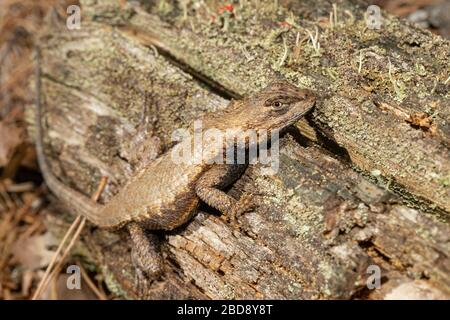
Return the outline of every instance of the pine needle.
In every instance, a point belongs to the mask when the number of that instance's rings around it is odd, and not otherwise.
[[[67,257],[79,236],[86,222],[86,217],[77,216],[77,217],[69,228],[59,246],[45,272],[45,273],[34,294],[32,300],[37,300],[43,292],[44,292],[51,281],[60,271],[64,262],[65,258]],[[93,201],[97,202],[106,185],[107,181],[107,177],[103,177],[96,192],[91,198]],[[59,255],[63,248],[65,243],[71,236],[71,240],[66,248],[63,253],[59,261],[56,266],[55,265]]]

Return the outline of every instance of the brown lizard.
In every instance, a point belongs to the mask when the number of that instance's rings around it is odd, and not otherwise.
[[[49,189],[78,214],[85,217],[97,226],[105,228],[118,228],[125,227],[129,230],[133,245],[132,259],[141,276],[145,273],[149,279],[154,279],[161,275],[163,263],[159,248],[157,237],[151,234],[146,234],[144,230],[172,230],[189,221],[197,209],[200,200],[232,218],[242,209],[241,203],[228,195],[222,190],[236,181],[246,168],[246,164],[208,164],[206,160],[199,163],[180,163],[174,164],[171,152],[167,152],[149,164],[132,177],[114,197],[106,205],[95,203],[86,196],[63,184],[51,172],[44,156],[42,117],[40,93],[40,81],[39,51],[37,51],[38,61],[36,79],[37,100],[36,105],[36,144],[38,161],[44,178]],[[298,88],[284,81],[276,81],[252,96],[239,100],[232,100],[224,110],[204,116],[203,121],[203,129],[214,128],[224,131],[231,128],[244,131],[251,129],[257,132],[280,130],[296,122],[312,108],[315,102],[315,96],[310,90]],[[236,147],[234,143],[229,144],[223,143],[211,157]]]

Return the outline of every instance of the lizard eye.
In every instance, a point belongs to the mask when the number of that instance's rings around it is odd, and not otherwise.
[[[279,101],[275,101],[273,105],[275,106],[273,107],[280,108],[282,105],[283,104]]]
[[[276,109],[281,109],[286,106],[289,102],[285,97],[275,97],[277,98],[272,98],[265,101],[265,106],[268,107]]]

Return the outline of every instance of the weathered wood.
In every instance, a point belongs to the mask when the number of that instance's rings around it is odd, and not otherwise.
[[[95,17],[96,21],[115,26],[124,33],[147,45],[153,45],[234,95],[243,95],[253,91],[280,75],[295,83],[315,89],[321,97],[312,119],[315,125],[347,151],[355,165],[366,171],[379,170],[383,177],[411,196],[411,201],[420,204],[422,198],[432,202],[431,206],[450,211],[450,170],[449,151],[450,133],[449,84],[447,79],[450,75],[450,42],[421,29],[413,27],[392,17],[385,18],[382,30],[367,29],[363,15],[368,5],[360,1],[346,1],[338,4],[338,24],[332,28],[327,20],[332,9],[332,1],[296,1],[284,0],[275,11],[273,5],[257,1],[245,1],[244,6],[235,6],[235,16],[230,19],[227,31],[219,24],[210,23],[211,13],[216,15],[222,1],[208,1],[209,15],[202,6],[195,10],[195,1],[190,2],[188,19],[183,19],[183,13],[179,7],[167,4],[161,8],[160,1],[149,1],[145,8],[120,8],[115,1],[103,1],[85,6],[85,14]],[[314,35],[318,26],[320,50],[316,51],[311,44],[302,41],[296,46],[297,36],[302,40],[310,32]],[[294,27],[286,28],[286,21]],[[425,119],[420,121],[422,112]]]
[[[281,32],[292,45],[296,32],[277,28],[276,22],[285,19],[283,6],[276,17],[268,8],[251,19],[248,7],[238,11],[227,32],[199,18],[181,21],[182,12],[175,7],[171,10],[149,4],[150,12],[118,7],[116,1],[84,1],[83,6],[83,25],[81,30],[68,32],[59,20],[50,23],[41,43],[43,54],[43,94],[48,135],[46,144],[53,171],[65,182],[87,194],[94,191],[101,175],[111,177],[102,201],[107,201],[139,166],[169,147],[173,130],[185,126],[198,116],[224,107],[227,101],[203,83],[205,77],[223,93],[241,95],[254,90],[279,74],[298,84],[315,88],[322,96],[310,122],[319,132],[305,131],[305,124],[299,126],[308,139],[293,128],[282,140],[279,172],[272,176],[263,176],[259,166],[251,167],[229,193],[236,197],[246,191],[257,195],[259,207],[239,219],[240,230],[235,230],[211,213],[201,212],[186,226],[169,234],[161,234],[167,241],[163,248],[167,263],[167,275],[152,287],[149,296],[155,298],[384,298],[414,293],[421,297],[450,297],[449,225],[401,203],[401,198],[367,180],[350,168],[344,157],[337,157],[313,142],[313,134],[326,135],[348,151],[352,164],[370,171],[376,169],[405,186],[401,191],[419,195],[445,210],[449,200],[445,179],[449,167],[447,143],[448,95],[438,83],[432,94],[419,98],[433,72],[440,78],[446,72],[432,67],[424,48],[410,49],[423,56],[420,87],[402,89],[407,95],[401,103],[395,100],[380,61],[384,46],[392,46],[392,65],[407,69],[414,66],[401,47],[391,45],[406,32],[414,35],[421,46],[428,45],[434,48],[436,65],[449,59],[439,55],[449,44],[390,19],[387,27],[399,33],[377,35],[374,31],[363,32],[361,23],[345,20],[333,30],[325,26],[321,30],[321,55],[315,56],[309,44],[301,44],[299,61],[275,66],[282,52],[276,33]],[[127,236],[89,228],[83,238],[91,257],[107,275],[108,285],[118,293],[132,298],[134,277],[128,254]],[[405,117],[430,106],[432,101],[435,109],[432,128],[413,129]],[[366,288],[367,269],[371,264],[382,268],[383,284],[380,290],[371,291]],[[360,49],[368,42],[373,54],[365,56],[363,73],[358,75],[358,65],[348,64],[348,57],[358,57]],[[301,32],[313,26],[310,7],[298,3],[292,10],[303,17]],[[153,44],[191,68],[195,78],[172,64],[147,44]],[[141,149],[136,150],[145,135],[151,137]],[[338,51],[331,45],[345,44]],[[142,125],[143,114],[150,118]],[[352,10],[355,20],[360,16]]]

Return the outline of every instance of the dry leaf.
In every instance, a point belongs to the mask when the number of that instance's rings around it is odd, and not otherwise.
[[[44,234],[21,239],[14,244],[12,252],[13,252],[13,262],[19,264],[28,270],[36,270],[44,267],[48,265],[54,253],[49,248],[58,246],[58,244],[55,238],[48,232],[44,233]]]
[[[6,166],[10,160],[16,149],[23,141],[23,129],[18,127],[14,125],[7,125],[0,121],[0,167]]]
[[[54,282],[46,289],[42,295],[42,299],[72,300],[99,300],[89,287],[85,281],[81,278],[81,289],[73,289],[71,290],[67,288],[67,282],[69,275],[64,273],[64,268],[60,275],[59,273],[55,284],[55,280],[51,281]]]

